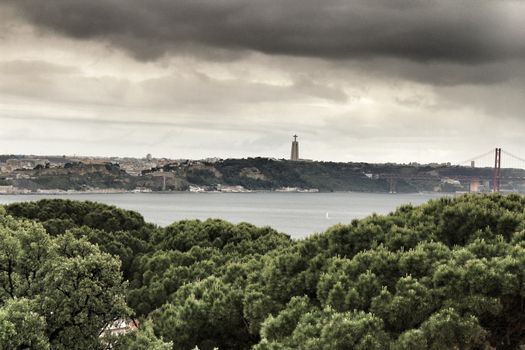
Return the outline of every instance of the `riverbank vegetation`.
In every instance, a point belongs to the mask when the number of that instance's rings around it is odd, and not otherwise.
[[[17,169],[7,173],[0,174],[0,186],[8,186],[3,189],[4,193],[16,193],[74,191],[87,192],[144,190],[149,191],[189,191],[192,187],[207,191],[223,190],[229,187],[238,187],[244,190],[263,191],[273,191],[285,188],[307,189],[318,190],[322,192],[345,191],[387,193],[391,191],[401,193],[470,191],[471,181],[478,191],[488,191],[489,187],[486,181],[492,180],[493,168],[479,168],[441,164],[393,164],[349,163],[314,161],[291,161],[257,157],[253,158],[220,160],[212,162],[204,161],[177,161],[144,169],[139,173],[129,173],[115,163],[91,164],[76,162],[60,163],[53,166],[38,166],[33,169]],[[525,171],[521,169],[502,169],[501,190],[525,192],[525,188],[522,180],[525,176]]]
[[[525,198],[517,195],[466,196],[456,198],[444,197],[417,207],[406,205],[387,215],[373,215],[297,241],[268,227],[259,228],[245,223],[236,225],[219,220],[182,221],[163,228],[146,223],[139,214],[96,203],[55,200],[12,204],[0,209],[0,348],[66,349],[71,348],[94,349],[108,344],[99,341],[100,329],[116,318],[133,317],[140,319],[140,330],[111,341],[116,349],[291,349],[517,349],[525,345]]]

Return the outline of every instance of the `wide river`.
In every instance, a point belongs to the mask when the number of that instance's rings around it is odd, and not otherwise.
[[[317,232],[321,232],[338,223],[350,223],[352,219],[365,217],[373,213],[385,214],[406,203],[417,205],[442,195],[436,194],[379,194],[348,192],[326,193],[283,193],[267,192],[245,193],[204,193],[175,192],[171,193],[144,193],[98,194],[38,195],[0,195],[0,204],[5,204],[23,201],[31,201],[47,198],[64,198],[76,200],[86,200],[115,205],[121,208],[137,211],[142,214],[147,221],[164,226],[176,221],[186,219],[195,219],[220,218],[234,223],[247,222],[260,226],[270,226],[279,231],[290,234],[294,238],[302,238]]]

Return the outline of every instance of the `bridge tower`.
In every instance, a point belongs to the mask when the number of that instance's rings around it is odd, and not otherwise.
[[[495,162],[493,172],[493,192],[497,194],[500,190],[501,167],[501,148],[496,148],[495,151]]]
[[[390,194],[394,194],[398,192],[396,190],[397,180],[394,178],[390,178],[389,181],[389,192]]]

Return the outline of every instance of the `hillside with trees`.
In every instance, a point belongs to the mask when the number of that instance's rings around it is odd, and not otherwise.
[[[139,214],[96,203],[55,200],[13,204],[0,209],[0,348],[4,349],[102,349],[110,344],[115,349],[258,349],[519,349],[525,346],[525,197],[496,195],[441,198],[417,207],[406,205],[387,215],[373,215],[297,241],[268,227],[261,228],[245,223],[236,225],[219,220],[183,221],[160,227],[146,223]],[[111,340],[99,341],[99,333],[108,322],[123,317],[135,317],[141,321],[139,330]]]
[[[46,166],[39,165],[32,169],[17,169],[8,173],[0,173],[0,186],[11,186],[23,192],[43,190],[76,191],[108,190],[129,191],[137,189],[145,189],[153,191],[187,191],[193,186],[205,191],[219,190],[229,187],[242,186],[245,190],[264,191],[273,191],[285,188],[299,189],[315,189],[322,192],[341,191],[374,192],[388,192],[393,191],[401,193],[418,192],[445,192],[470,191],[471,180],[475,180],[483,187],[483,191],[490,190],[485,182],[492,180],[492,168],[476,168],[443,164],[384,164],[325,162],[317,161],[294,161],[256,157],[258,158],[230,159],[211,161],[173,161],[164,165],[145,169],[138,173],[127,173],[118,163],[92,164],[77,162],[70,162]],[[525,193],[525,169],[502,169],[501,190]],[[392,189],[391,179],[395,183]]]

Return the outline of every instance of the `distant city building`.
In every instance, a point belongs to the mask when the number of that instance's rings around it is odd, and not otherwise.
[[[297,140],[298,135],[294,135],[294,141],[292,141],[291,156],[291,160],[295,161],[299,160],[299,144]]]

